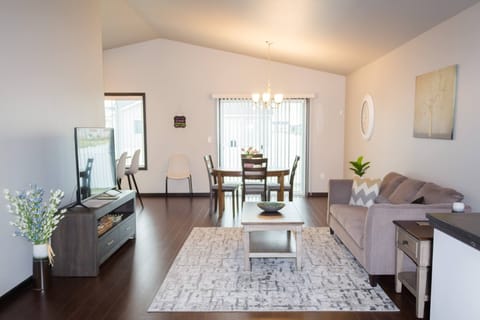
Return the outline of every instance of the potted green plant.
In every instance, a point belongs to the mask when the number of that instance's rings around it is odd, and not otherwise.
[[[4,190],[5,198],[9,201],[8,208],[9,212],[15,215],[15,219],[9,223],[16,228],[13,236],[19,236],[24,238],[33,244],[33,257],[39,259],[48,257],[51,265],[53,262],[53,252],[50,246],[50,239],[54,230],[57,228],[59,222],[64,216],[65,209],[59,210],[59,205],[64,195],[61,190],[50,191],[50,199],[46,202],[43,201],[44,191],[35,185],[30,185],[29,189],[24,191],[11,193],[8,189]]]
[[[359,156],[356,161],[352,161],[348,162],[351,164],[350,170],[351,170],[357,175],[360,177],[362,177],[366,172],[369,167],[370,169],[370,162],[363,162],[363,156]]]

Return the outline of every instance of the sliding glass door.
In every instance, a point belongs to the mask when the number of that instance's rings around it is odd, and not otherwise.
[[[306,118],[308,99],[285,99],[279,107],[269,109],[258,106],[250,99],[218,99],[218,145],[219,165],[223,167],[240,168],[240,156],[244,148],[253,147],[269,159],[268,166],[272,168],[290,168],[296,155],[301,156],[295,177],[294,192],[298,195],[305,195],[305,168],[307,137],[307,122]]]

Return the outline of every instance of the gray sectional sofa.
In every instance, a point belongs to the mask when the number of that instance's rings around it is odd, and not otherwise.
[[[435,184],[408,178],[400,174],[392,172],[385,176],[381,183],[379,193],[374,204],[368,207],[349,205],[352,188],[352,179],[335,179],[329,181],[327,221],[331,230],[345,245],[369,274],[372,286],[376,286],[377,280],[376,275],[391,275],[395,273],[395,228],[392,220],[426,220],[425,213],[451,212],[453,202],[463,201],[463,195],[453,189],[441,187]],[[471,209],[466,205],[466,211]]]

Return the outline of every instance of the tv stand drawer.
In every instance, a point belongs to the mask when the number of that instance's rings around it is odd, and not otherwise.
[[[100,265],[109,257],[126,242],[129,238],[133,238],[135,234],[135,213],[132,213],[122,221],[116,225],[104,235],[99,238],[98,245],[98,259]]]

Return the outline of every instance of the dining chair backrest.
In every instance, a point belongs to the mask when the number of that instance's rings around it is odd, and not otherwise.
[[[267,158],[243,158],[242,161],[242,181],[249,180],[265,180],[265,184],[266,183],[268,160]]]
[[[120,156],[117,162],[116,171],[116,176],[117,182],[121,180],[121,178],[125,175],[126,161],[127,156],[127,152],[123,152]]]
[[[250,155],[244,154],[242,154],[241,157],[242,159],[247,158],[263,158],[263,154],[259,153]]]
[[[206,155],[204,157],[203,156],[206,167],[209,181],[210,190],[212,188],[215,183],[216,185],[216,178],[213,172],[214,167],[213,166],[213,161],[211,155]]]
[[[130,174],[135,174],[138,172],[139,166],[139,158],[141,150],[139,149],[138,149],[134,152],[129,168],[127,169],[127,173]]]
[[[290,186],[293,186],[294,179],[298,164],[299,160],[300,160],[300,156],[297,155],[294,160],[292,168],[290,174],[290,178],[289,180]]]
[[[168,163],[167,176],[168,178],[173,179],[185,179],[190,177],[190,168],[188,159],[186,155],[182,154],[175,154],[171,156],[170,157]]]
[[[242,161],[242,201],[245,201],[245,194],[260,194],[262,197],[262,201],[267,201],[267,178],[268,158],[245,158],[240,161]]]

